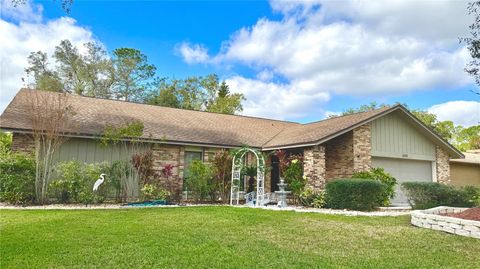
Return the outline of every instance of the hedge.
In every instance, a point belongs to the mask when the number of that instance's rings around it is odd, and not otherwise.
[[[411,206],[415,209],[425,209],[440,206],[467,207],[472,207],[478,205],[480,197],[480,189],[472,186],[460,187],[455,187],[443,184],[432,182],[404,182],[402,185]]]
[[[366,211],[371,211],[382,205],[385,198],[385,193],[386,185],[376,180],[368,179],[355,179],[338,179],[327,183],[325,196],[326,206],[327,207],[335,209],[346,209]]]

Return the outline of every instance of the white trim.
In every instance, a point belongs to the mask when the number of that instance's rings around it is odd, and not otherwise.
[[[432,182],[438,182],[437,176],[436,161],[437,160],[433,161],[432,162],[432,166],[431,164],[432,170]]]

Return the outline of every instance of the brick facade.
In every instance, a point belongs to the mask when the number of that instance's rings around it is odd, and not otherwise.
[[[309,147],[304,149],[304,174],[307,179],[307,184],[312,187],[316,191],[324,189],[326,181],[325,178],[326,165],[325,158],[325,147],[322,145],[316,145],[318,146]]]
[[[326,181],[329,181],[333,179],[352,176],[353,172],[353,132],[348,132],[325,143],[326,173]]]
[[[183,188],[183,182],[184,160],[185,147],[183,146],[160,144],[155,144],[152,146],[153,160],[153,168],[157,174],[162,175],[162,170],[165,165],[169,164],[174,166],[173,171],[173,176],[170,177],[166,183],[166,179],[161,175],[160,180],[161,184],[165,186],[169,186],[170,191],[174,192],[174,194],[179,195]]]
[[[331,140],[325,143],[326,153],[325,151],[326,163],[326,178],[327,182],[333,179],[351,177],[355,171],[365,171],[371,168],[371,124],[366,124]]]
[[[447,152],[438,146],[436,146],[436,171],[437,175],[436,176],[437,182],[445,184],[449,184],[450,182],[450,169],[449,156]]]
[[[371,153],[372,149],[371,140],[371,124],[365,124],[353,130],[353,157],[354,155],[353,164],[353,168],[354,172],[359,171],[366,171],[370,169],[372,164],[371,159]]]
[[[35,144],[32,136],[27,134],[15,133],[13,133],[11,148],[11,150],[15,152],[26,153],[30,154],[35,152]]]

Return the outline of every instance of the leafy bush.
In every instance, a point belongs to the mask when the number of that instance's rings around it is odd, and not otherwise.
[[[368,171],[357,172],[353,174],[352,178],[358,178],[378,180],[386,185],[384,198],[382,202],[383,206],[388,206],[390,203],[390,199],[394,198],[395,194],[395,185],[397,184],[397,180],[392,176],[389,173],[385,172],[383,168],[372,168]]]
[[[31,156],[5,151],[0,152],[0,201],[15,204],[30,204],[35,202],[35,161]]]
[[[213,180],[214,175],[211,166],[202,162],[198,160],[194,160],[189,167],[188,174],[189,175],[185,182],[188,191],[192,191],[199,201],[203,201],[209,196],[213,198],[216,187]]]
[[[372,210],[382,205],[382,202],[385,196],[386,185],[376,180],[366,179],[338,179],[327,183],[325,199],[327,207],[337,209],[346,209],[367,211]]]
[[[95,202],[99,203],[105,200],[108,192],[107,189],[108,181],[104,182],[99,188],[97,192],[93,193],[93,186],[101,173],[106,173],[109,168],[106,164],[81,164],[75,161],[71,161],[67,162],[62,162],[57,164],[55,168],[55,175],[54,179],[50,184],[50,194],[56,198],[57,202],[66,203],[74,202],[88,204]]]
[[[301,158],[296,158],[293,156],[291,161],[288,164],[284,172],[283,173],[283,177],[288,185],[287,187],[291,190],[294,196],[296,201],[298,200],[300,195],[305,188],[307,181],[306,177],[303,174],[303,163]]]
[[[169,196],[171,195],[169,191],[165,190],[166,189],[159,188],[153,184],[146,184],[142,187],[141,191],[143,196],[145,200],[168,200]]]
[[[312,187],[306,187],[299,195],[299,200],[302,205],[311,207],[320,208],[324,206],[325,202],[324,192],[315,193]]]
[[[404,182],[402,187],[405,191],[409,201],[413,208],[418,209],[424,209],[439,206],[469,207],[475,206],[478,202],[478,198],[480,195],[480,189],[472,186],[460,187],[455,187],[434,182]]]
[[[311,204],[312,207],[316,208],[320,208],[324,207],[325,203],[326,203],[325,198],[325,193],[323,192],[319,192],[313,200]]]

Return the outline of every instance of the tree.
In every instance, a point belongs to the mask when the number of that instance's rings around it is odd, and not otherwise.
[[[366,112],[381,108],[389,106],[385,104],[378,104],[375,102],[371,102],[370,104],[366,105],[361,105],[360,107],[356,108],[350,108],[341,113],[343,114],[341,115],[346,115],[355,113]]]
[[[189,77],[185,79],[177,79],[171,80],[163,79],[156,84],[157,91],[153,92],[147,101],[149,104],[193,110],[205,111],[229,114],[234,114],[243,110],[241,102],[245,99],[243,94],[231,94],[227,84],[223,81],[221,84],[217,75],[213,74],[204,77]]]
[[[459,130],[456,136],[456,145],[460,150],[465,151],[475,149],[480,149],[480,125],[476,125],[470,127]]]
[[[35,52],[31,52],[27,59],[29,67],[25,68],[25,72],[30,75],[32,73],[35,81],[34,84],[37,89],[49,91],[54,91],[59,92],[63,91],[64,86],[59,77],[57,72],[50,69],[48,61],[48,56],[46,53],[39,51]]]
[[[70,40],[63,40],[55,49],[54,57],[59,65],[58,70],[64,85],[64,90],[68,92],[86,96],[108,98],[111,96],[111,88],[114,82],[114,70],[112,62],[109,58],[107,53],[102,46],[94,42],[90,42],[83,44],[86,51],[84,55],[80,54],[77,48],[71,44]]]
[[[448,141],[452,142],[455,135],[458,130],[458,126],[457,128],[452,121],[438,121],[437,117],[435,114],[420,110],[412,110],[411,112],[421,121],[426,125],[432,129],[443,138]]]
[[[147,56],[142,53],[138,50],[130,48],[120,48],[114,50],[113,53],[114,58],[113,60],[115,71],[114,93],[116,98],[128,101],[139,101],[143,100],[145,91],[148,85],[148,83],[153,77],[155,75],[156,67],[148,63]]]
[[[475,80],[477,85],[480,85],[480,14],[479,10],[480,6],[480,1],[476,1],[468,3],[467,10],[469,15],[474,15],[474,22],[469,26],[471,37],[464,37],[460,38],[460,41],[466,43],[472,59],[465,68],[465,71],[472,76]],[[471,90],[476,94],[480,95],[480,92]]]
[[[28,117],[31,124],[32,133],[35,145],[36,170],[35,181],[35,189],[37,202],[41,204],[46,203],[47,188],[51,178],[52,168],[52,161],[54,154],[59,147],[65,142],[67,138],[64,134],[75,132],[75,125],[73,119],[75,112],[69,102],[68,95],[64,93],[53,94],[45,94],[43,91],[33,90],[28,92],[28,99],[29,112]]]

